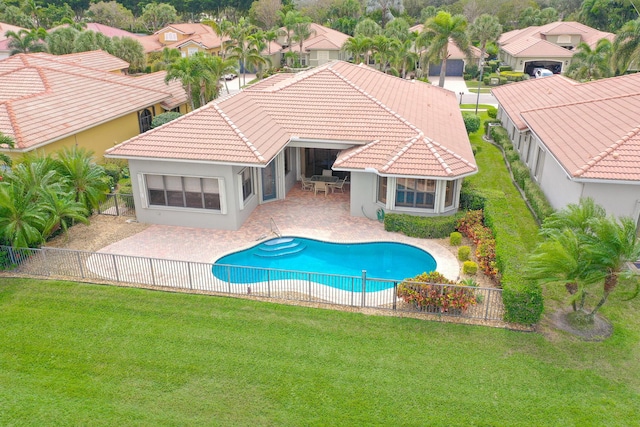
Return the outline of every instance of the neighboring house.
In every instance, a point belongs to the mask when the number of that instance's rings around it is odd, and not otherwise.
[[[315,23],[309,23],[310,35],[303,43],[303,53],[300,64],[304,67],[315,67],[336,60],[347,60],[349,55],[342,51],[342,46],[349,37],[348,35],[332,29]],[[279,29],[281,35],[278,39],[278,43],[282,46],[280,53],[282,58],[289,50],[299,55],[300,50],[299,42],[292,41],[291,50],[286,45],[285,27]]]
[[[105,157],[129,160],[137,217],[140,222],[234,230],[239,228],[259,204],[286,199],[287,193],[302,177],[322,174],[324,169],[333,169],[335,175],[350,178],[350,211],[352,215],[375,217],[377,210],[424,215],[447,215],[457,212],[462,178],[478,172],[455,93],[419,81],[396,78],[365,66],[336,61],[296,74],[277,74],[229,96],[215,100],[203,107],[167,124],[107,150]]]
[[[98,23],[86,23],[84,29],[100,33],[110,38],[117,37],[129,37],[137,40],[140,36],[137,35],[128,31],[113,27]]]
[[[512,67],[513,71],[521,71],[533,76],[533,68],[546,68],[556,74],[564,73],[570,64],[576,48],[581,42],[587,43],[591,49],[595,49],[597,42],[601,39],[606,38],[613,42],[615,34],[597,30],[577,22],[554,22],[541,26],[534,26],[508,32],[501,35],[498,40],[499,54],[499,60],[504,64]]]
[[[448,47],[448,51],[449,55],[447,59],[446,68],[446,76],[455,76],[462,77],[468,61],[475,65],[479,64],[481,53],[482,53],[480,49],[474,46],[470,46],[471,54],[470,58],[465,55],[452,40],[449,40]],[[429,63],[428,74],[430,76],[437,76],[440,74],[442,63]],[[421,23],[410,28],[410,32],[422,32],[424,25]]]
[[[35,150],[41,150],[48,153],[58,150],[62,147],[75,145],[92,150],[99,156],[108,148],[149,129],[152,118],[159,113],[176,109],[186,112],[186,95],[179,82],[164,85],[165,72],[155,73],[139,78],[112,73],[121,66],[121,60],[101,51],[57,56],[41,53],[15,55],[0,61],[0,132],[14,139],[15,149],[0,147],[0,151],[9,153],[12,157]]]
[[[554,208],[560,209],[585,197],[590,197],[606,208],[609,214],[631,217],[638,221],[640,214],[640,107],[640,73],[583,83],[578,83],[562,76],[554,76],[515,83],[491,89],[499,104],[499,117],[522,160],[529,167],[533,179],[539,184]]]
[[[8,30],[17,33],[21,30],[27,30],[24,28],[20,27],[0,22],[0,59],[5,58],[10,56],[11,48],[10,50],[9,45],[10,39],[7,38],[5,34]]]
[[[184,24],[172,24],[159,30],[152,35],[139,37],[138,39],[142,44],[147,54],[154,52],[160,52],[165,48],[176,49],[181,52],[182,57],[191,56],[198,52],[205,52],[211,54],[220,54],[222,49],[222,44],[225,39],[221,39],[210,26],[198,23],[186,23]]]

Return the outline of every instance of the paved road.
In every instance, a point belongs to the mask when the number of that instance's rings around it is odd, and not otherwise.
[[[455,92],[460,103],[467,104],[475,104],[479,100],[479,104],[487,104],[497,106],[498,104],[494,96],[490,94],[480,94],[479,98],[477,93],[470,92],[462,77],[445,77],[445,89]],[[433,84],[438,85],[438,76],[432,76],[431,79]],[[461,101],[460,99],[460,93],[463,93]]]

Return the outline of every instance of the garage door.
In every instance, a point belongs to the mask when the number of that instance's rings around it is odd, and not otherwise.
[[[448,59],[446,65],[447,68],[446,73],[447,76],[463,76],[464,65],[464,61],[460,59]],[[436,76],[440,74],[441,64],[430,64],[429,71],[430,76]]]

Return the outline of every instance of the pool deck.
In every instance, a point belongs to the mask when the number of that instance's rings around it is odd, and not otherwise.
[[[212,263],[223,255],[250,247],[265,239],[275,237],[271,230],[271,217],[283,236],[297,236],[342,243],[381,241],[406,243],[419,247],[429,252],[437,260],[437,270],[454,281],[460,276],[460,265],[457,259],[447,248],[432,240],[412,238],[400,234],[385,231],[382,223],[374,219],[351,216],[349,210],[349,192],[324,195],[302,190],[299,185],[287,193],[286,199],[259,205],[240,229],[236,231],[231,231],[160,225],[152,225],[142,232],[101,249],[99,252],[115,254],[198,262]],[[369,217],[374,218],[376,212],[365,212]]]

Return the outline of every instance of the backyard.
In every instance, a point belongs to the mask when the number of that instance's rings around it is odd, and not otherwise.
[[[633,425],[640,410],[640,379],[637,368],[640,321],[631,314],[640,308],[638,300],[623,302],[617,294],[603,310],[615,326],[615,336],[603,342],[584,342],[553,330],[545,334],[390,317],[383,317],[233,299],[64,282],[1,278],[0,283],[0,383],[0,424],[116,425],[183,425],[187,424],[246,425]]]

